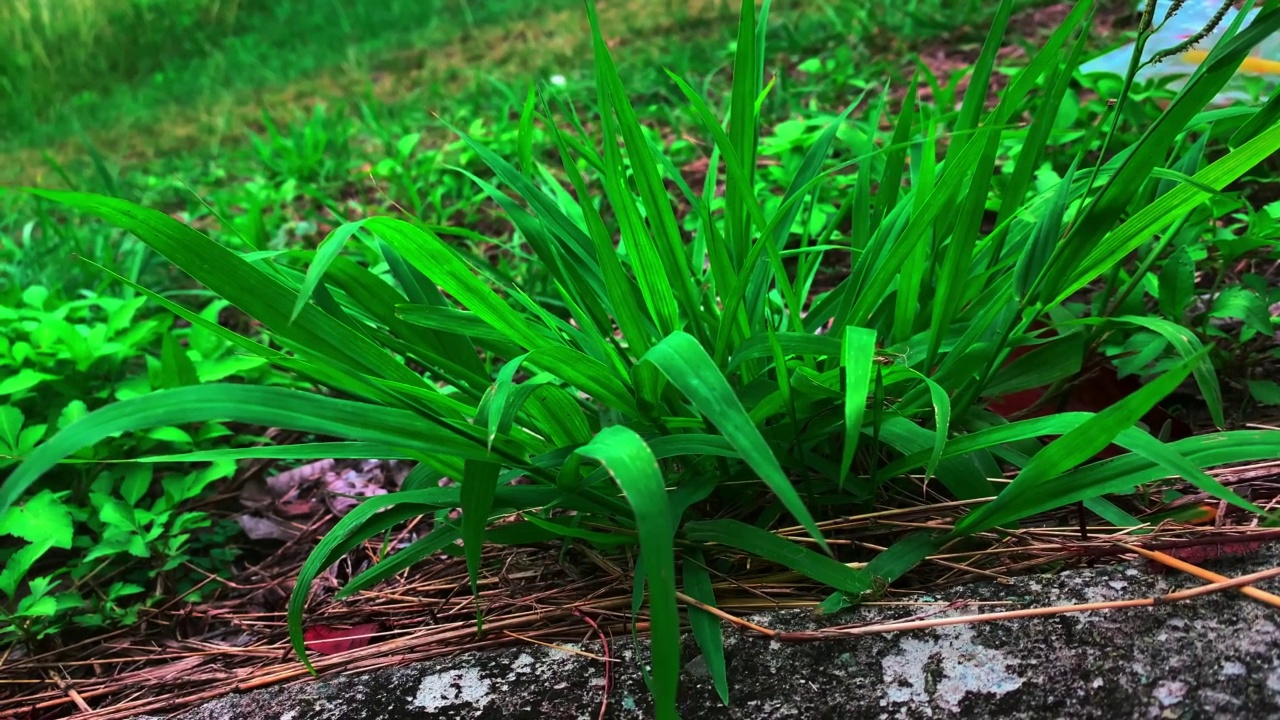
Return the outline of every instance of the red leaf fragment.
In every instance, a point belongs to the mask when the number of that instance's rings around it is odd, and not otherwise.
[[[1166,549],[1162,552],[1185,562],[1196,565],[1219,558],[1246,555],[1251,553],[1263,546],[1264,541],[1247,541],[1225,542]],[[1151,562],[1151,571],[1159,573],[1167,572],[1167,567],[1159,563]]]
[[[1028,389],[993,399],[988,405],[988,409],[1005,418],[1021,413],[1023,418],[1042,417],[1059,412],[1099,412],[1117,403],[1143,387],[1142,383],[1132,375],[1121,379],[1116,369],[1105,359],[1096,355],[1086,363],[1086,369],[1076,380],[1068,396],[1026,413],[1044,394],[1048,387]],[[1167,423],[1171,431],[1171,440],[1191,436],[1192,430],[1185,422],[1173,416],[1157,405],[1141,420],[1155,432]],[[1101,452],[1094,459],[1102,459],[1119,456],[1126,451],[1112,444]],[[1032,345],[1011,350],[1006,366],[1032,350]],[[1031,325],[1032,330],[1048,328],[1042,321]]]
[[[378,632],[380,628],[379,623],[369,623],[346,627],[324,626],[312,626],[304,631],[305,646],[309,652],[324,655],[338,654],[367,646],[373,640],[372,635]]]

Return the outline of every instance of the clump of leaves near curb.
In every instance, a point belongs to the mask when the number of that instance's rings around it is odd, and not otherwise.
[[[554,295],[531,294],[413,220],[374,217],[338,227],[315,252],[241,256],[160,212],[98,195],[31,191],[124,227],[269,329],[272,346],[239,335],[149,292],[149,297],[238,347],[330,390],[328,394],[248,384],[203,384],[155,392],[98,409],[42,443],[0,488],[0,509],[11,507],[39,477],[67,456],[112,434],[194,421],[234,420],[341,438],[347,443],[292,446],[289,457],[400,457],[420,463],[399,492],[369,499],[345,516],[313,550],[290,601],[290,634],[305,662],[302,620],[311,582],[352,548],[413,517],[435,516],[431,532],[350,580],[339,595],[350,596],[461,540],[474,590],[484,565],[484,543],[567,542],[634,551],[636,612],[647,614],[653,636],[651,685],[657,718],[675,718],[681,618],[676,589],[714,606],[714,586],[704,560],[730,549],[788,568],[832,589],[828,611],[857,602],[950,542],[1078,501],[1111,520],[1125,515],[1106,498],[1171,474],[1238,508],[1262,512],[1202,472],[1210,465],[1272,457],[1280,432],[1257,430],[1226,432],[1163,443],[1136,425],[1139,417],[1190,376],[1221,419],[1218,380],[1200,341],[1151,318],[1071,314],[1065,304],[1104,282],[1116,264],[1280,148],[1280,127],[1264,109],[1230,152],[1183,175],[1179,138],[1214,119],[1201,111],[1256,42],[1280,27],[1280,12],[1266,12],[1225,41],[1142,136],[1093,165],[1081,156],[1057,182],[1035,183],[1045,143],[1082,46],[1090,5],[1082,1],[986,111],[988,80],[1014,3],[1003,1],[959,112],[947,124],[917,107],[914,83],[896,115],[885,97],[864,108],[894,129],[849,162],[827,161],[853,106],[816,135],[782,187],[759,187],[760,100],[768,90],[763,39],[769,8],[742,3],[727,121],[680,77],[671,76],[711,145],[703,186],[691,187],[643,130],[589,6],[596,57],[598,120],[592,131],[552,92],[526,102],[520,127],[527,137],[537,121],[552,134],[571,193],[522,145],[514,157],[502,157],[460,132],[490,170],[467,175],[506,212]],[[1099,413],[1064,413],[1008,423],[984,408],[991,396],[1068,378],[1084,331],[1131,324],[1169,336],[1179,361],[1132,396]],[[906,473],[922,473],[955,500],[982,501],[951,530],[910,532],[865,564],[853,563],[819,529],[820,520],[858,511],[903,489]],[[728,698],[719,623],[703,610],[687,608],[688,619],[722,695]],[[831,177],[852,171],[857,183],[825,222],[796,222]],[[989,197],[1002,137],[1027,116],[1027,140],[998,197]],[[852,257],[850,276],[829,290],[813,291],[814,276],[836,252]],[[349,243],[381,254],[393,279],[386,281],[342,252]],[[1004,364],[1011,351],[1026,347],[1065,362]],[[771,532],[790,525],[804,528],[805,545]],[[682,233],[672,194],[697,221]],[[1112,442],[1130,452],[1111,461],[1093,458]],[[1002,465],[1019,468],[1011,484],[992,484]],[[1176,181],[1153,197],[1143,189],[1172,177]],[[460,521],[439,513],[461,507]]]
[[[78,450],[23,502],[0,513],[0,607],[0,640],[38,639],[68,627],[111,628],[134,623],[161,578],[178,596],[187,593],[206,576],[176,569],[189,563],[213,575],[225,571],[232,556],[224,541],[234,526],[216,527],[208,514],[186,509],[213,482],[234,472],[234,460],[220,460],[206,466],[183,466],[179,472],[157,473],[157,464],[117,463],[144,455],[186,453],[235,439],[235,432],[220,423],[208,422],[192,427],[161,426]],[[233,357],[226,342],[201,330],[174,330],[172,314],[147,312],[145,297],[86,296],[68,301],[44,286],[30,285],[12,303],[0,304],[0,470],[10,470],[31,455],[42,440],[64,430],[106,403],[147,394],[154,388],[175,387],[234,376],[263,378],[264,360]],[[218,300],[204,312],[215,315],[226,303]]]

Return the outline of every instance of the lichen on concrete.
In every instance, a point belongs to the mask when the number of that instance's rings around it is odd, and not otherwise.
[[[936,706],[947,711],[958,712],[964,699],[971,693],[989,693],[1000,695],[1016,690],[1025,682],[1016,672],[1017,661],[1006,652],[997,648],[987,648],[977,645],[971,627],[958,625],[903,637],[895,650],[881,660],[885,688],[882,706],[891,707],[905,703],[923,706]]]
[[[978,718],[1102,720],[1280,718],[1280,630],[1275,609],[1232,592],[1161,606],[992,622],[812,643],[777,642],[725,628],[731,696],[727,708],[720,701],[694,641],[685,639],[680,710],[685,720],[839,720],[857,718],[950,720]],[[427,720],[438,718],[465,720],[584,720],[598,717],[604,688],[602,663],[584,656],[537,645],[496,652],[468,654],[361,675],[328,677],[217,700],[178,716],[183,720]],[[1180,574],[1152,574],[1141,565],[1122,565],[959,587],[938,599],[1006,602],[1001,609],[1093,602],[1160,595],[1198,582]],[[649,661],[647,646],[620,637],[610,644],[614,662],[606,717],[612,720],[639,720],[654,717],[650,697],[638,668]],[[796,611],[753,615],[752,623],[789,631],[900,618],[912,611],[901,608],[859,607],[826,619]],[[1220,573],[1236,575],[1280,564],[1280,549],[1271,546],[1250,559],[1214,564]],[[589,642],[580,649],[597,655],[601,650]],[[975,612],[971,607],[937,615]],[[1275,592],[1278,582],[1261,585]]]
[[[491,685],[476,668],[465,667],[430,674],[423,677],[419,683],[412,702],[413,706],[432,713],[460,704],[469,706],[478,710],[486,706],[491,698]]]

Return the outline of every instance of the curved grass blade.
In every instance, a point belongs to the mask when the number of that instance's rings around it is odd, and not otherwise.
[[[719,618],[700,608],[689,606],[687,610],[692,633],[711,676],[713,686],[724,705],[729,706],[729,692],[722,626]],[[712,607],[716,606],[713,586],[701,552],[694,549],[685,556],[683,566],[684,592],[692,598]]]
[[[675,585],[674,530],[667,501],[665,484],[656,458],[638,434],[623,426],[611,426],[601,431],[592,441],[576,452],[604,464],[622,490],[636,517],[645,575],[647,579],[652,640],[653,691],[657,717],[662,720],[676,720],[676,697],[680,666],[680,628]]]
[[[303,634],[302,619],[311,585],[319,574],[347,553],[371,537],[376,536],[405,520],[437,510],[460,507],[461,489],[455,486],[406,491],[371,497],[359,504],[340,520],[318,543],[300,569],[288,606],[288,627],[292,648],[310,672],[315,673],[306,650]],[[518,486],[500,488],[495,498],[495,506],[522,509],[551,505],[564,495],[554,488]],[[394,554],[387,562],[396,562]]]
[[[184,453],[146,456],[140,458],[123,460],[119,462],[138,462],[142,463],[205,462],[219,460],[268,459],[291,460],[342,459],[421,460],[426,458],[387,444],[360,442],[323,442],[272,446],[271,445],[240,448],[221,448]]]
[[[942,547],[944,541],[942,535],[923,532],[917,532],[900,539],[878,554],[861,571],[870,577],[872,586],[866,594],[860,594],[852,597],[840,591],[826,599],[818,608],[818,614],[830,614],[856,604],[868,594],[874,595],[877,589],[885,588]]]
[[[842,344],[839,338],[823,335],[815,335],[807,333],[780,332],[773,334],[785,354],[792,355],[823,357],[836,357],[842,352]],[[744,341],[734,349],[726,367],[727,372],[732,373],[746,361],[771,355],[773,351],[770,344],[770,338],[766,335],[756,335]]]
[[[1223,407],[1223,401],[1216,371],[1210,358],[1203,353],[1204,345],[1192,332],[1177,324],[1160,318],[1141,316],[1121,316],[1112,318],[1113,322],[1132,324],[1155,332],[1167,340],[1184,360],[1199,359],[1192,368],[1192,375],[1204,398],[1212,419],[1218,428],[1225,427],[1226,423]]]
[[[535,331],[526,317],[522,316],[478,278],[456,249],[446,243],[429,229],[391,218],[374,217],[364,220],[365,228],[393,247],[409,263],[460,303],[514,343],[528,349],[554,345],[544,333]]]
[[[26,192],[87,212],[131,233],[218,295],[261,322],[284,339],[322,359],[325,363],[412,385],[424,386],[424,381],[383,348],[317,307],[309,304],[291,321],[290,310],[295,304],[297,293],[276,277],[262,270],[195,230],[163,213],[122,200],[84,193],[30,189]]]
[[[993,502],[973,512],[958,523],[953,534],[959,536],[987,529],[1029,515],[1029,507],[1056,506],[1072,501],[1063,493],[1061,484],[1053,479],[1093,456],[1115,440],[1124,430],[1132,428],[1157,402],[1175,389],[1190,373],[1192,366],[1201,358],[1195,357],[1180,364],[1130,396],[1097,414],[1040,451],[1014,480]],[[1139,435],[1134,435],[1140,449],[1156,453],[1160,460],[1181,468],[1186,461],[1164,445],[1146,435],[1155,446],[1143,445]]]
[[[456,525],[446,524],[438,527],[409,545],[386,557],[349,580],[334,596],[334,600],[343,600],[367,588],[373,587],[385,580],[411,567],[421,560],[442,550],[460,538],[460,533]],[[361,528],[360,532],[353,533],[353,537],[366,538],[373,537],[376,533],[370,533],[371,528]],[[424,514],[419,507],[409,517]]]
[[[942,456],[950,431],[951,406],[950,399],[940,384],[927,376],[912,370],[911,373],[919,378],[928,389],[934,412],[934,428],[932,432],[934,438],[933,451],[926,469],[925,481],[932,477]]]
[[[1132,453],[1077,468],[1057,478],[1055,482],[1066,492],[1072,493],[1070,502],[1085,499],[1091,494],[1127,493],[1134,487],[1168,477],[1169,471],[1164,465],[1140,454]],[[1225,432],[1192,437],[1170,443],[1166,447],[1198,468],[1237,463],[1275,459],[1274,449],[1280,441],[1280,431],[1268,430],[1250,430]]]
[[[663,373],[723,435],[780,500],[783,505],[820,545],[826,552],[830,550],[815,521],[740,401],[703,347],[689,334],[678,332],[669,336],[650,349],[642,360],[656,365]]]
[[[637,414],[636,401],[628,388],[608,366],[572,348],[561,346],[547,346],[530,351],[524,362],[558,377],[570,385],[584,392],[610,407],[631,415]]]
[[[940,453],[938,446],[938,434],[902,416],[891,416],[881,422],[876,428],[879,434],[878,440],[906,454],[913,459],[923,457],[921,462],[910,467],[933,465],[935,475],[955,497],[962,499],[973,499],[991,497],[995,492],[991,482],[978,465],[976,457],[958,456],[947,457],[945,441]],[[876,474],[879,479],[894,477],[885,470]],[[937,457],[937,465],[932,464]],[[922,448],[930,448],[927,452]]]
[[[586,7],[592,39],[601,112],[605,119],[602,128],[605,134],[604,150],[609,169],[604,176],[606,191],[620,219],[626,245],[636,258],[646,258],[645,263],[636,266],[636,274],[641,288],[646,290],[646,300],[652,304],[653,319],[662,334],[679,327],[675,313],[678,307],[687,319],[698,316],[698,296],[692,281],[693,275],[668,191],[662,180],[660,170],[651,153],[641,125],[623,86],[618,70],[608,50],[593,3],[587,2]],[[621,162],[618,144],[609,137],[614,132],[609,116],[616,116],[616,127],[626,148],[635,191],[624,190],[627,180]],[[639,222],[641,206],[647,223]],[[700,332],[701,324],[693,324],[691,328]],[[634,201],[637,194],[640,200],[639,207]]]
[[[160,391],[111,404],[83,417],[41,445],[0,486],[0,513],[4,512],[37,478],[64,458],[115,433],[210,420],[234,421],[384,444],[427,455],[443,455],[476,460],[487,460],[483,436],[468,438],[460,436],[467,428],[458,428],[459,435],[447,433],[412,412],[382,406],[325,397],[293,389],[226,384],[208,384]]]
[[[860,594],[871,587],[871,579],[869,575],[800,545],[754,526],[732,519],[688,522],[681,536],[690,541],[716,543],[740,550],[790,569],[825,585],[852,594]]]
[[[460,488],[446,487],[395,493],[371,497],[355,507],[328,532],[314,548],[301,567],[288,605],[287,622],[292,648],[299,659],[312,674],[317,673],[308,655],[303,634],[303,617],[311,585],[321,573],[349,551],[370,538],[409,518],[428,513],[434,509],[456,507],[460,500]],[[394,554],[387,562],[396,562]],[[372,520],[371,527],[365,524]]]
[[[356,221],[344,224],[333,230],[317,247],[313,261],[308,268],[289,319],[290,323],[296,319],[316,289],[327,269],[341,253],[348,239],[356,235],[362,227],[364,221]]]
[[[554,520],[544,519],[533,513],[526,513],[523,517],[525,521],[547,531],[557,537],[583,540],[602,547],[611,548],[636,544],[636,537],[634,533],[627,534],[599,532],[585,529]]]

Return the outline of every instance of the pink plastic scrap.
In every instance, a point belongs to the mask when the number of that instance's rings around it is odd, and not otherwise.
[[[1280,80],[1280,34],[1273,34],[1256,46],[1231,81],[1215,98],[1215,104],[1226,105],[1236,101],[1251,102],[1257,99],[1264,99]],[[1240,12],[1232,7],[1214,32],[1188,51],[1165,59],[1157,64],[1143,67],[1135,77],[1139,83],[1161,78],[1174,78],[1168,85],[1177,90],[1205,58]],[[1203,28],[1222,5],[1222,0],[1187,0],[1179,11],[1152,36],[1145,48],[1144,61],[1157,52],[1177,45]],[[1135,44],[1131,43],[1093,59],[1080,66],[1079,72],[1084,75],[1112,75],[1123,77],[1127,71]],[[1155,16],[1157,26],[1167,16],[1172,0],[1158,0]],[[1241,27],[1245,27],[1260,10],[1255,9],[1246,15]],[[1139,11],[1145,8],[1145,1],[1139,0]]]

